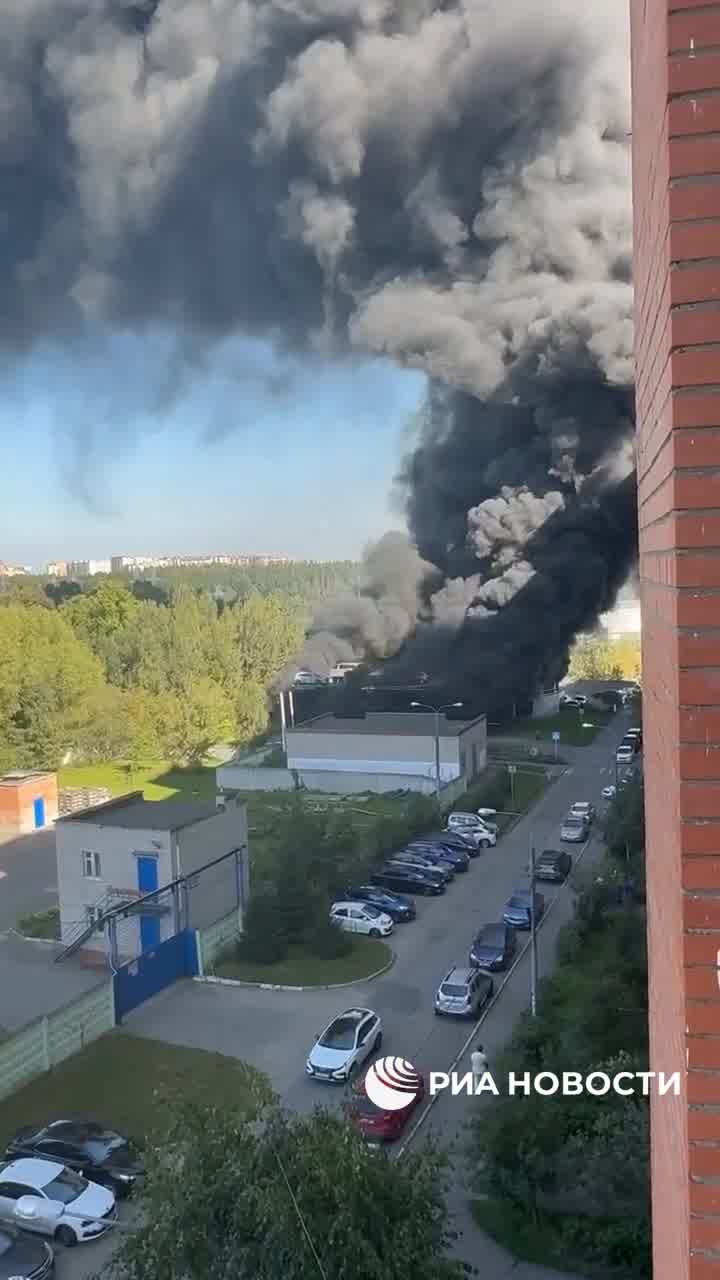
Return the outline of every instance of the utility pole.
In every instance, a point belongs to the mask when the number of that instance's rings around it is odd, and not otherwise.
[[[438,707],[417,701],[411,701],[410,708],[421,709],[434,713],[435,721],[434,737],[435,741],[435,781],[436,801],[439,812],[441,801],[440,747],[440,714],[444,711],[455,708],[461,708],[463,703],[458,701]]]
[[[281,690],[279,696],[281,727],[281,739],[283,752],[285,752],[287,747],[286,736],[286,711],[285,706],[284,691]]]
[[[531,949],[531,1014],[534,1018],[537,1013],[537,939],[535,902],[536,880],[535,876],[536,862],[536,854],[532,832],[530,838],[530,895]]]
[[[435,775],[436,801],[439,812],[441,800],[440,756],[440,711],[436,709],[435,712]]]

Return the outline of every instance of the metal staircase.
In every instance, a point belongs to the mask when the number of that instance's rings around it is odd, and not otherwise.
[[[103,930],[107,914],[128,901],[127,894],[115,889],[111,888],[102,897],[92,904],[91,910],[92,914],[88,919],[78,922],[74,929],[68,933],[64,939],[65,945],[62,951],[54,957],[56,963],[68,958],[77,952],[92,935]]]

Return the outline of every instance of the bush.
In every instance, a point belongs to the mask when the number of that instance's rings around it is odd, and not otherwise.
[[[306,944],[309,951],[320,959],[331,960],[337,959],[349,953],[352,948],[352,942],[348,934],[325,918],[317,923],[307,935]]]
[[[284,930],[277,895],[268,891],[263,891],[251,896],[243,923],[243,935],[237,947],[237,955],[240,960],[271,964],[284,959],[288,949],[288,939]]]

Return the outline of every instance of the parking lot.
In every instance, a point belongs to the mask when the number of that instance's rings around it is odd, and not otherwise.
[[[303,1067],[316,1033],[341,1009],[360,1004],[377,1010],[384,1022],[383,1052],[405,1056],[424,1072],[448,1070],[462,1052],[459,1069],[467,1069],[469,1024],[433,1016],[433,997],[437,986],[453,963],[466,963],[469,944],[480,924],[498,919],[513,888],[523,880],[532,841],[536,848],[557,847],[560,822],[574,800],[590,800],[600,808],[600,793],[614,775],[614,747],[632,721],[630,712],[620,714],[550,787],[537,806],[491,849],[474,859],[467,875],[458,875],[441,899],[418,899],[418,920],[397,928],[391,942],[396,955],[394,966],[382,977],[340,990],[295,992],[264,990],[187,981],[177,984],[129,1016],[126,1026],[134,1034],[238,1056],[264,1071],[287,1106],[304,1113],[318,1104],[340,1106],[344,1099],[344,1090],[308,1081]],[[517,1017],[529,1000],[529,964],[526,952],[518,960],[492,1008],[482,1019],[482,1038],[490,1058],[509,1037]],[[476,1229],[467,1211],[467,1190],[460,1185],[452,1198],[457,1227],[462,1231],[458,1253],[480,1268],[487,1280],[508,1276],[512,1260]],[[547,904],[556,900],[539,934],[540,974],[551,968],[557,931],[572,912],[572,895],[568,886],[543,885]],[[109,1239],[58,1256],[58,1280],[81,1280],[97,1271],[113,1246]],[[477,1100],[440,1097],[421,1127],[453,1140],[465,1127],[466,1109]],[[514,1264],[514,1280],[555,1280],[555,1273],[525,1264]],[[592,834],[587,846],[570,846],[588,862],[601,854],[601,842]],[[505,975],[495,976],[498,989]]]

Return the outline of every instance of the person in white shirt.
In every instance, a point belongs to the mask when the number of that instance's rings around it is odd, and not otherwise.
[[[485,1054],[483,1044],[478,1044],[476,1048],[471,1054],[471,1066],[473,1078],[473,1089],[475,1090],[485,1074],[488,1070],[488,1060]]]

